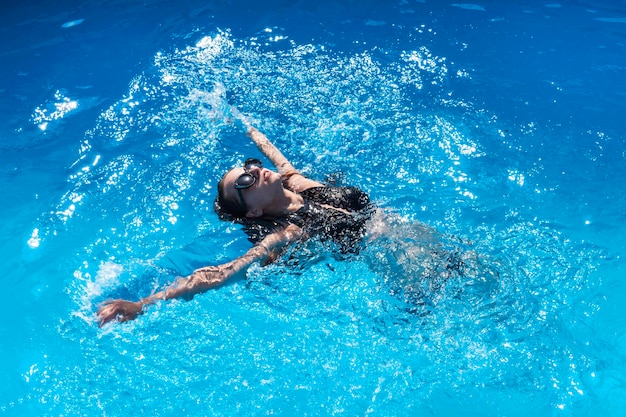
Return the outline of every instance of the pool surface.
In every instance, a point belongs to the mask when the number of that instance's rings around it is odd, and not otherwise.
[[[208,1],[97,1],[3,5],[0,15],[0,111],[2,268],[0,414],[20,416],[180,416],[282,415],[287,416],[621,416],[626,406],[625,262],[626,100],[626,6],[625,2],[529,1],[458,3],[434,1]],[[260,154],[236,121],[235,110],[247,115],[303,173],[318,181],[359,186],[395,219],[384,240],[366,241],[359,255],[339,256],[324,242],[311,240],[276,264],[250,267],[246,277],[187,301],[160,302],[135,321],[98,327],[95,316],[98,304],[109,298],[138,299],[199,267],[230,261],[251,246],[239,226],[219,221],[213,210],[217,182],[226,170]],[[472,274],[425,282],[421,277],[426,262],[407,248],[424,246],[424,231],[437,236],[437,247],[477,254],[481,264]]]

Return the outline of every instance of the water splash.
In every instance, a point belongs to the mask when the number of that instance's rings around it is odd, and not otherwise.
[[[535,197],[527,194],[528,174],[508,163],[490,167],[493,149],[488,141],[507,147],[497,120],[469,103],[449,99],[445,81],[465,71],[450,71],[446,60],[424,47],[397,51],[367,50],[342,54],[317,45],[300,45],[283,40],[269,47],[260,39],[237,39],[224,30],[182,49],[156,54],[153,65],[132,80],[126,95],[103,112],[85,136],[61,201],[30,237],[38,244],[68,233],[75,248],[73,278],[67,288],[82,322],[62,324],[58,333],[80,343],[90,369],[67,369],[51,363],[54,390],[41,389],[40,395],[50,401],[57,392],[71,392],[75,379],[94,387],[89,406],[111,409],[116,399],[100,381],[115,379],[122,391],[135,387],[136,375],[143,375],[155,385],[190,387],[184,395],[205,411],[219,408],[224,415],[259,407],[277,412],[302,411],[322,402],[337,412],[383,414],[408,401],[414,409],[427,410],[456,401],[445,396],[451,387],[468,398],[486,399],[487,394],[518,399],[528,392],[545,391],[550,407],[570,407],[581,394],[581,375],[594,371],[596,365],[574,339],[563,340],[568,318],[593,314],[593,306],[575,307],[600,254],[595,247],[570,242],[524,206]],[[225,170],[256,151],[235,121],[232,105],[251,118],[306,173],[320,180],[333,173],[338,183],[361,185],[378,202],[399,212],[395,241],[383,241],[368,251],[397,255],[373,265],[362,257],[345,263],[321,252],[314,242],[299,249],[311,252],[299,268],[284,263],[250,270],[248,282],[239,282],[188,302],[161,304],[148,311],[139,321],[97,333],[89,312],[96,302],[119,291],[132,298],[149,293],[168,279],[201,263],[216,263],[238,256],[246,246],[235,226],[220,224],[212,213],[213,185]],[[443,284],[418,288],[431,299],[426,315],[393,291],[392,278],[406,285],[407,276],[424,269],[424,258],[404,249],[435,227],[438,245],[479,253],[499,275],[497,280],[453,276]],[[56,408],[69,413],[85,403],[72,395]],[[148,388],[138,393],[143,404],[164,403]],[[393,272],[386,263],[391,260],[401,270]],[[419,218],[431,225],[415,224]]]

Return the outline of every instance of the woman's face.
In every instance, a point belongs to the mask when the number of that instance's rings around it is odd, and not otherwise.
[[[262,214],[264,210],[270,208],[276,200],[276,197],[282,195],[283,191],[282,183],[280,174],[265,168],[261,168],[257,166],[253,166],[247,171],[240,167],[231,169],[223,178],[223,183],[225,196],[224,197],[231,201],[236,201],[241,206],[247,208],[246,216],[254,217]],[[246,172],[253,176],[256,181],[250,187],[237,190],[235,187],[236,180]]]

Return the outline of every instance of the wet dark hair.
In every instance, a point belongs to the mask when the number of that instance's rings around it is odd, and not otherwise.
[[[226,195],[224,187],[224,179],[222,178],[218,183],[218,195],[216,198],[214,205],[214,210],[221,220],[231,221],[240,220],[246,217],[246,213],[244,208],[239,201],[234,201],[231,199],[226,198]]]

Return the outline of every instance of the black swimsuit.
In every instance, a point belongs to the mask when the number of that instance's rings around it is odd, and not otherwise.
[[[257,219],[244,222],[245,230],[250,240],[255,244],[260,242],[268,235],[284,228],[289,224],[293,224],[301,228],[309,237],[318,236],[324,239],[329,239],[337,244],[341,253],[355,253],[359,251],[361,241],[366,231],[366,222],[371,216],[374,207],[370,202],[368,195],[356,187],[324,187],[312,187],[300,193],[304,200],[303,206],[295,212],[284,217],[273,219]]]

